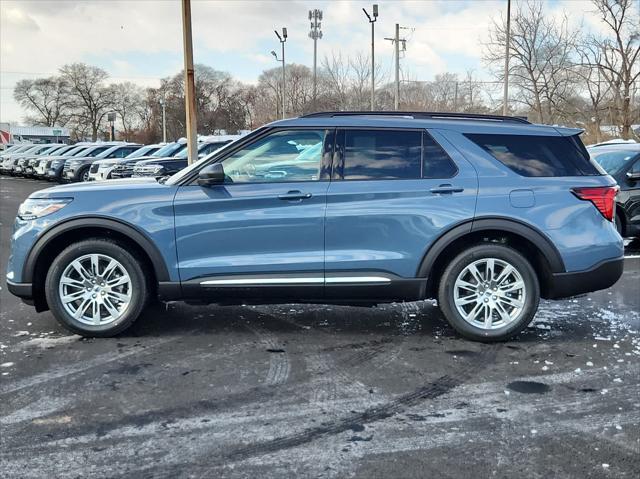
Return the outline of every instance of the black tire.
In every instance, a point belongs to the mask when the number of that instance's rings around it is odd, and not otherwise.
[[[520,332],[530,324],[534,317],[538,307],[540,296],[540,288],[537,274],[527,259],[513,248],[499,244],[488,243],[471,247],[461,253],[452,260],[445,269],[440,281],[438,291],[438,303],[441,310],[447,320],[455,330],[467,339],[485,342],[491,342],[507,340]],[[491,329],[479,327],[465,320],[455,304],[455,284],[458,277],[466,268],[476,261],[489,258],[493,258],[504,261],[514,268],[519,274],[524,284],[525,298],[522,308],[515,318],[503,326]],[[492,295],[491,291],[483,294]],[[485,301],[484,296],[478,296]]]
[[[47,273],[45,284],[45,293],[48,304],[55,318],[67,329],[73,332],[86,337],[110,337],[118,334],[130,327],[140,315],[148,301],[149,293],[149,280],[146,276],[139,260],[116,241],[98,238],[93,238],[73,244],[61,252],[53,261]],[[75,260],[89,254],[99,254],[116,260],[123,267],[130,279],[131,297],[124,313],[112,322],[99,325],[87,324],[74,318],[65,308],[60,296],[59,287],[61,278],[66,268]]]
[[[87,182],[89,178],[89,166],[88,166],[81,168],[76,175],[76,176],[73,181],[80,182]]]
[[[621,236],[624,238],[623,232],[623,228],[622,221],[620,218],[620,216],[619,212],[616,212],[615,219],[615,225],[616,229],[620,235]]]

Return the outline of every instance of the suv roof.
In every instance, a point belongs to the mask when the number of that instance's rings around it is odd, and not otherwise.
[[[332,111],[328,112],[318,112],[304,115],[300,118],[324,118],[347,117],[359,116],[362,117],[400,117],[408,119],[450,119],[471,120],[494,121],[512,122],[530,124],[530,123],[525,117],[518,117],[497,115],[465,113],[439,112],[394,111]]]

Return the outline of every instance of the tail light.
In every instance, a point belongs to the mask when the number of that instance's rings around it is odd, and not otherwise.
[[[570,191],[581,200],[590,201],[607,220],[613,221],[615,208],[615,197],[619,189],[619,186],[605,186],[601,187],[582,187],[574,188]]]

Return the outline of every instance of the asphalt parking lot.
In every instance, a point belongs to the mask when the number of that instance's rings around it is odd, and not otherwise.
[[[7,293],[4,282],[11,227],[19,203],[32,192],[50,184],[6,177],[0,180],[0,261],[2,265],[0,300],[0,476],[5,477],[356,477],[369,478],[414,477],[637,477],[640,472],[640,244],[628,243],[623,278],[613,288],[563,302],[543,302],[533,325],[512,342],[490,345],[463,341],[448,327],[432,302],[382,305],[376,308],[289,305],[232,307],[199,307],[176,303],[151,308],[128,332],[114,339],[81,339],[60,327],[49,312],[39,314]]]

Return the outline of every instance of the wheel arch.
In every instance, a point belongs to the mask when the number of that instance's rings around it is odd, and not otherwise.
[[[146,235],[127,223],[112,219],[96,217],[85,217],[72,219],[56,225],[43,233],[32,247],[23,266],[23,282],[33,284],[33,300],[37,311],[43,311],[48,309],[44,292],[44,283],[49,265],[58,254],[75,240],[104,237],[115,239],[130,247],[143,262],[152,275],[151,281],[155,286],[160,282],[169,281],[169,273],[162,255],[154,244]]]
[[[446,266],[452,258],[468,247],[486,242],[496,242],[506,244],[516,249],[531,261],[540,282],[542,296],[545,297],[547,292],[546,285],[551,274],[565,272],[565,267],[561,255],[553,243],[541,232],[534,227],[516,219],[496,217],[482,217],[456,225],[441,235],[431,246],[425,254],[417,272],[417,277],[427,277],[424,293],[424,297],[435,297],[440,277]]]

